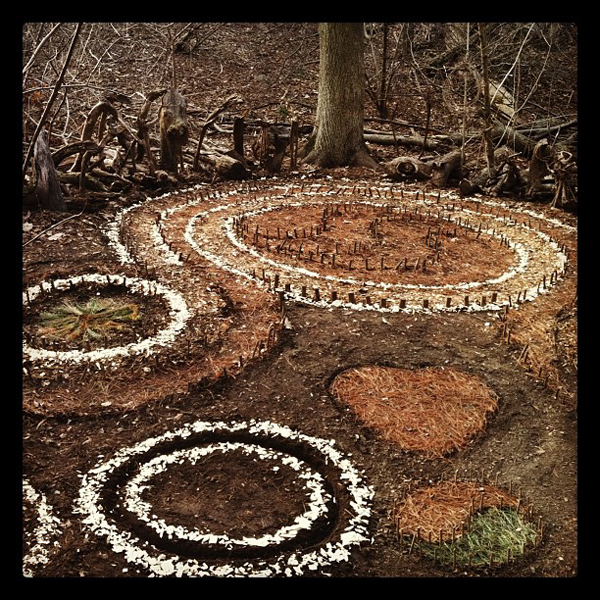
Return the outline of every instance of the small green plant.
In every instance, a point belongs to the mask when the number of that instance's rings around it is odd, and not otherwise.
[[[72,303],[67,301],[47,312],[41,314],[42,327],[40,329],[41,334],[53,339],[59,339],[70,341],[77,339],[86,340],[93,340],[107,337],[109,331],[113,329],[122,329],[128,323],[138,318],[138,308],[136,304],[130,303],[122,303],[109,299],[93,298],[84,303]]]
[[[527,545],[534,544],[538,533],[534,524],[526,521],[513,509],[490,508],[473,516],[469,530],[452,541],[448,541],[438,544],[422,542],[418,544],[419,549],[424,555],[435,559],[445,565],[479,567],[505,563],[523,554]]]

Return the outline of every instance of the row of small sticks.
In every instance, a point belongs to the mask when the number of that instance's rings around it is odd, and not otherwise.
[[[454,544],[457,538],[469,532],[473,518],[476,512],[483,509],[485,497],[485,490],[481,487],[478,503],[472,496],[467,517],[462,520],[460,524],[453,526],[446,532],[440,527],[437,533],[437,546],[441,547],[446,542]],[[409,554],[413,549],[414,545],[417,540],[426,542],[433,545],[433,531],[427,527],[425,535],[421,527],[413,528],[406,531],[401,527],[401,508],[395,505],[393,512],[396,535],[401,544],[407,542]],[[512,508],[530,522],[534,522],[533,504],[524,502],[519,489],[516,499],[508,503],[507,508]],[[541,543],[544,530],[541,517],[537,517],[535,548]],[[501,495],[497,506],[501,511],[504,507]],[[513,495],[513,485],[512,480],[509,484],[508,494]],[[509,562],[513,558],[510,554],[506,557]],[[494,485],[498,487],[498,474]],[[457,471],[454,476],[454,482],[457,482]],[[453,568],[456,568],[455,553]],[[404,497],[410,492],[405,491]],[[469,567],[472,562],[469,558]],[[493,561],[491,555],[489,561]]]
[[[282,302],[287,294],[292,294],[292,284],[288,282],[282,285],[281,278],[277,273],[272,276],[263,268],[259,275],[254,267],[252,273],[252,278],[259,279],[267,285],[269,289],[278,293]],[[369,295],[362,297],[359,293],[351,291],[347,296],[349,303],[353,305],[360,303],[370,305],[374,302]],[[505,304],[507,308],[517,305],[527,300],[527,290],[518,293],[515,299],[509,293]],[[545,288],[558,280],[559,273],[555,270],[548,279],[545,275],[538,285],[538,292],[541,285]],[[318,302],[326,299],[319,288],[313,287],[313,299]],[[473,302],[472,297],[465,295],[458,306],[469,307]],[[342,299],[337,290],[331,290],[329,300],[334,302]],[[308,286],[302,283],[300,290],[301,297],[309,299]],[[489,297],[489,302],[493,305],[498,304],[498,292],[492,292]],[[385,297],[379,300],[381,308],[390,308],[390,302]],[[446,297],[445,307],[450,309],[453,305],[453,297]],[[486,306],[488,302],[488,295],[481,295],[480,306]],[[405,298],[399,300],[399,309],[405,309],[407,305]],[[430,299],[423,299],[422,304],[425,309],[430,308]]]

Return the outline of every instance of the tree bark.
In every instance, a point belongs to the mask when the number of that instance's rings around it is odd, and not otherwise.
[[[41,130],[36,140],[34,150],[33,170],[34,178],[34,192],[36,197],[41,204],[50,210],[61,211],[66,211],[66,204],[63,196],[58,177],[50,151],[47,131]]]
[[[161,150],[161,167],[170,172],[177,174],[180,162],[182,161],[182,148],[187,144],[189,132],[187,121],[187,108],[185,99],[176,89],[171,89],[164,95],[159,115]]]
[[[305,149],[304,163],[316,165],[325,168],[356,165],[374,167],[378,166],[368,154],[363,136],[365,76],[364,69],[364,29],[362,23],[323,23],[319,25],[320,63],[318,98],[315,126],[315,130]]]

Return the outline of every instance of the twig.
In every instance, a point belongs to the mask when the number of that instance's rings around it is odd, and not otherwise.
[[[22,169],[22,175],[25,176],[26,169],[32,154],[35,143],[40,133],[43,128],[51,108],[58,94],[65,76],[67,68],[70,62],[82,24],[83,23],[78,23],[76,27],[66,59],[61,72],[57,80],[50,98],[45,108],[41,118],[32,137]]]
[[[72,219],[76,218],[80,216],[84,213],[87,206],[88,198],[86,197],[84,205],[80,213],[67,217],[45,229],[35,236],[23,244],[23,248],[26,246],[54,228]]]
[[[27,72],[33,63],[38,53],[41,49],[57,28],[61,26],[64,23],[57,23],[50,31],[38,44],[29,60],[23,69],[23,73],[24,79]]]

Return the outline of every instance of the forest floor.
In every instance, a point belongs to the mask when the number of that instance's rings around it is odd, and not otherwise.
[[[557,236],[570,249],[564,275],[549,291],[509,312],[515,336],[508,340],[501,311],[400,311],[354,310],[346,305],[326,307],[288,297],[283,315],[279,299],[260,285],[248,284],[200,255],[166,264],[152,248],[148,231],[158,217],[204,193],[209,208],[233,192],[251,197],[273,186],[312,184],[378,187],[386,183],[380,174],[350,169],[292,172],[285,169],[275,177],[257,182],[213,182],[194,189],[195,177],[182,173],[180,191],[169,189],[145,200],[145,193],[88,205],[81,215],[82,197],[72,207],[73,220],[63,221],[65,215],[31,208],[23,215],[23,289],[33,292],[41,283],[92,273],[155,281],[176,289],[198,309],[175,339],[154,355],[127,357],[119,367],[68,363],[70,368],[31,361],[23,378],[22,459],[27,491],[23,508],[23,550],[30,575],[42,578],[120,578],[171,575],[197,564],[201,574],[224,575],[231,564],[257,570],[316,550],[338,544],[353,512],[359,512],[338,464],[325,458],[313,440],[329,440],[361,475],[357,494],[364,482],[372,492],[362,543],[351,544],[347,557],[284,574],[331,578],[574,578],[578,575],[577,336],[577,217],[572,213],[527,201],[526,209],[567,226]],[[428,368],[464,374],[486,385],[498,406],[466,443],[442,456],[403,448],[357,415],[330,387],[336,376],[351,369],[376,365],[420,372]],[[407,493],[442,482],[463,481],[496,486],[529,504],[542,535],[539,543],[508,563],[474,567],[443,565],[409,550],[410,538],[401,540],[393,516]],[[200,544],[158,534],[126,508],[126,497],[137,495],[132,480],[138,466],[181,449],[187,459],[159,468],[138,492],[154,523],[174,523],[187,532],[198,530],[236,539],[278,532],[309,505],[309,495],[288,463],[280,469],[280,455],[260,461],[249,459],[262,449],[293,455],[322,475],[337,501],[312,529],[274,548],[223,548],[213,539]],[[208,90],[202,103],[210,109],[233,90],[266,101],[274,49],[253,47],[248,29],[233,25],[208,40],[213,57],[195,72],[186,60],[188,88]],[[140,317],[132,328],[111,330],[112,348],[154,336],[168,325],[165,296],[136,292],[114,282],[113,297],[137,302]],[[35,345],[37,315],[54,307],[54,293],[75,303],[96,296],[111,285],[98,280],[86,286],[65,286],[24,302],[23,328],[27,343]],[[163,238],[175,252],[194,254],[184,229],[196,213],[191,210],[164,220]],[[192,458],[193,440],[201,447],[235,440],[240,446]],[[129,244],[117,247],[109,234],[114,223],[133,206],[119,233]],[[248,423],[271,423],[292,435],[257,433]],[[59,350],[94,350],[95,339],[80,347],[76,338]],[[261,76],[244,83],[246,59]],[[125,247],[135,260],[124,263],[117,249]],[[204,424],[191,436],[180,432],[198,422]],[[227,61],[216,50],[235,47]],[[525,339],[536,362],[525,361]],[[520,201],[492,199],[513,209]],[[407,184],[403,189],[413,192],[422,187]],[[97,504],[89,504],[100,486]]]

